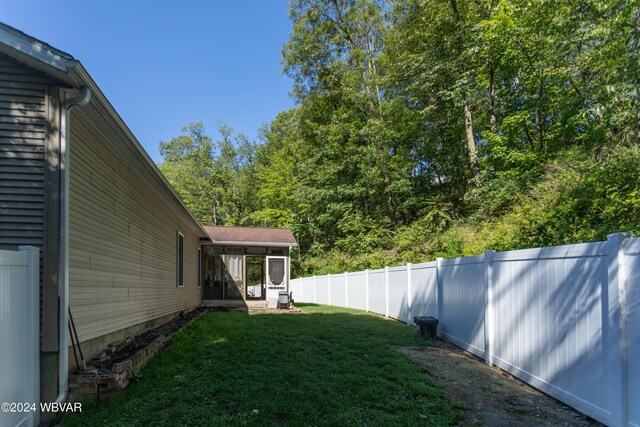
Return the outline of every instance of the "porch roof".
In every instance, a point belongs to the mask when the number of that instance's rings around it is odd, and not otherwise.
[[[284,228],[247,227],[202,226],[208,235],[210,241],[215,245],[257,246],[284,247],[297,246],[297,242],[290,229]]]

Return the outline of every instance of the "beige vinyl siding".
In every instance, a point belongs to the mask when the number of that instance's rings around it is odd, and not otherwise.
[[[180,213],[151,189],[144,179],[113,147],[82,114],[74,110],[71,121],[70,198],[70,304],[81,342],[199,305],[202,295],[196,285],[196,263],[195,256],[200,237],[194,229],[193,220]],[[176,231],[184,234],[184,287],[176,288]]]

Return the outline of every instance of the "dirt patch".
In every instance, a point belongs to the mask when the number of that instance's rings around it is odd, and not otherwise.
[[[530,426],[601,426],[603,425],[533,388],[498,368],[486,366],[483,361],[469,353],[453,345],[443,341],[437,341],[434,347],[397,347],[399,351],[409,356],[423,366],[425,370],[442,384],[447,395],[452,399],[464,403],[465,409],[460,425],[509,427]]]

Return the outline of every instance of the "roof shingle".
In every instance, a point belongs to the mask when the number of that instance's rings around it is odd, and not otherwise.
[[[297,242],[290,229],[284,228],[243,227],[202,226],[213,243],[225,243],[232,242],[240,244],[243,243],[261,243],[266,245],[270,243],[282,245],[297,246]]]

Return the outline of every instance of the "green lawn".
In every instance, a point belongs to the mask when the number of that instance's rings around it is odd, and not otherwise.
[[[160,353],[127,389],[105,401],[95,404],[83,404],[83,414],[65,416],[63,426],[124,426],[297,425],[330,425],[334,426],[371,425],[449,425],[455,422],[459,414],[458,406],[445,397],[441,387],[420,367],[393,349],[391,345],[423,345],[409,326],[358,311],[322,306],[303,306],[304,314],[249,314],[238,312],[214,312],[206,314],[175,335],[169,347]]]

